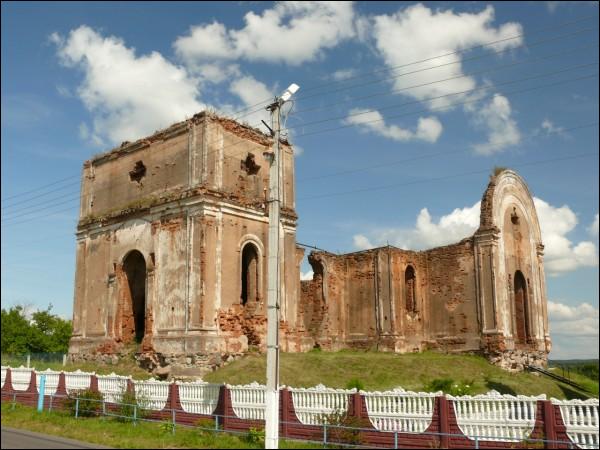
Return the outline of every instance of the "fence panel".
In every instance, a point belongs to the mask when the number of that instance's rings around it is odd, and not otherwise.
[[[31,374],[34,369],[28,368],[22,366],[18,368],[11,369],[11,376],[12,386],[15,391],[26,391],[30,384],[31,378]]]
[[[436,396],[441,395],[441,393],[408,392],[402,389],[394,389],[396,390],[381,392],[361,392],[365,399],[370,422],[377,430],[384,431],[394,431],[406,433],[422,433],[429,427],[432,421]]]
[[[144,381],[133,381],[136,397],[139,403],[145,408],[155,410],[161,410],[165,407],[169,392],[170,383],[151,379]]]
[[[340,413],[344,414],[348,411],[349,396],[355,393],[357,389],[348,390],[328,388],[321,384],[311,388],[288,388],[292,394],[293,405],[297,417],[300,422],[305,425],[318,425],[322,424],[327,420],[327,416],[336,413]]]
[[[537,401],[546,399],[545,394],[535,397],[503,395],[495,391],[491,391],[486,394],[474,396],[453,397],[447,394],[448,399],[452,400],[458,425],[463,434],[472,440],[476,439],[491,441],[518,442],[529,438],[534,427],[536,419]]]
[[[216,384],[211,384],[204,382],[177,382],[179,394],[180,403],[184,411],[189,413],[211,415],[216,409],[219,397],[220,385]]]
[[[247,385],[226,386],[230,390],[232,406],[236,416],[243,419],[258,420],[264,420],[265,406],[265,394],[266,386],[254,382]]]
[[[599,447],[599,415],[598,411],[599,403],[599,399],[579,400],[571,400],[563,401],[552,398],[551,403],[559,407],[563,421],[566,427],[567,433],[572,442],[576,444],[579,448],[590,449]]]
[[[122,395],[126,392],[128,381],[132,377],[120,376],[113,373],[105,376],[97,375],[98,383],[98,389],[103,395],[104,401],[112,403],[117,403],[121,401]]]
[[[44,391],[44,395],[52,395],[56,393],[58,386],[61,372],[58,372],[48,369],[45,371],[36,371],[36,388],[39,393],[40,387],[40,380],[42,375],[46,376],[45,386]]]
[[[82,372],[81,370],[77,370],[73,372],[65,372],[65,382],[67,393],[70,393],[75,390],[84,390],[90,388],[91,382],[91,378],[94,373],[86,372]]]

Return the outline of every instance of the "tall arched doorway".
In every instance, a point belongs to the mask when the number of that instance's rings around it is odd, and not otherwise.
[[[415,272],[413,267],[409,265],[405,271],[405,305],[407,312],[411,313],[415,313],[417,311],[416,296],[416,277]]]
[[[258,266],[259,262],[258,251],[255,245],[251,243],[247,243],[243,248],[242,252],[241,283],[241,294],[240,299],[242,305],[246,305],[249,301],[254,302],[258,301],[259,297],[259,270]]]
[[[126,311],[130,311],[133,321],[127,319],[125,314],[123,324],[123,330],[124,338],[126,339],[133,335],[138,343],[142,341],[145,333],[146,290],[146,264],[143,256],[139,251],[135,250],[127,254],[123,262],[123,271],[127,280],[127,286],[122,287],[128,289],[129,305],[124,305]]]
[[[516,335],[518,343],[527,343],[529,335],[528,305],[527,284],[526,280],[522,272],[517,270],[514,277],[514,297],[515,307],[514,309],[515,313]]]

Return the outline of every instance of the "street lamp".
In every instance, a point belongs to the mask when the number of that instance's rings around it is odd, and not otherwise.
[[[292,83],[275,101],[265,108],[271,112],[272,122],[272,132],[274,140],[273,152],[269,154],[270,158],[268,211],[269,215],[268,260],[267,332],[267,362],[265,404],[265,449],[278,449],[279,428],[279,343],[280,275],[279,250],[280,246],[280,210],[281,196],[280,189],[283,173],[280,155],[280,110],[282,105],[289,100],[300,87]]]

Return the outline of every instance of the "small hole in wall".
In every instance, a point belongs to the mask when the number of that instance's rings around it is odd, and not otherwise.
[[[133,181],[140,183],[142,178],[145,176],[146,172],[146,167],[141,160],[135,163],[134,169],[129,172],[130,180]]]
[[[174,307],[173,308],[172,306],[171,311],[174,312]]]

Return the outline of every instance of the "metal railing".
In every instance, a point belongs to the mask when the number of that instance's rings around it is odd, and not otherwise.
[[[191,428],[205,432],[224,433],[241,436],[248,435],[248,430],[226,429],[227,421],[234,420],[239,423],[240,417],[218,414],[214,414],[198,417],[193,425],[189,423],[189,415],[198,416],[187,412],[182,409],[164,408],[159,411],[136,403],[109,402],[104,399],[98,400],[69,395],[52,394],[43,396],[48,400],[48,412],[69,410],[77,418],[89,413],[94,416],[103,416],[131,422],[134,427],[139,422],[161,423],[175,435],[178,427]],[[324,447],[332,445],[348,448],[406,448],[407,444],[402,442],[406,437],[406,433],[399,431],[380,431],[370,428],[354,427],[337,424],[324,423],[308,426],[311,430],[310,437],[301,439],[285,433],[280,434],[282,439],[307,443],[320,444]],[[503,436],[475,436],[469,439],[463,434],[424,431],[417,435],[432,438],[428,443],[424,442],[422,449],[441,445],[442,439],[460,439],[460,448],[472,448],[479,449],[484,441],[488,448],[491,441],[497,443]],[[551,444],[571,449],[579,448],[574,442],[568,441],[529,438],[514,443],[514,436],[506,436],[506,441],[518,446],[547,447]],[[393,444],[387,445],[367,443],[362,434],[372,434],[375,433],[393,438]],[[17,398],[29,395],[37,398],[37,394],[21,392],[14,392],[9,395],[3,394],[3,402],[12,397],[11,410],[15,409],[18,403]],[[307,427],[297,422],[281,421],[280,425],[283,431],[286,427],[292,427],[300,430]],[[98,407],[86,409],[83,405],[96,403]],[[414,433],[411,437],[411,447],[414,448]],[[68,405],[65,399],[75,404]],[[130,414],[123,413],[131,410]]]

